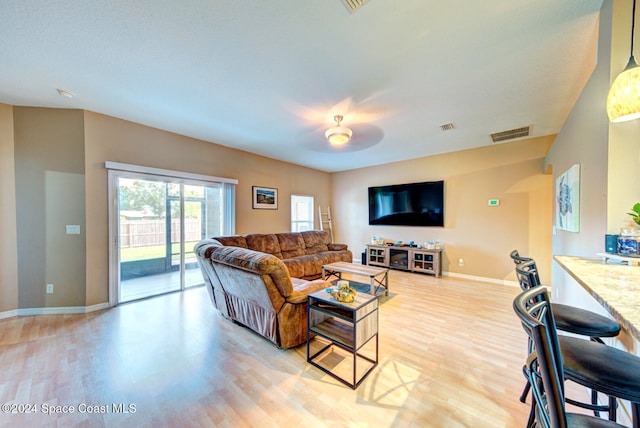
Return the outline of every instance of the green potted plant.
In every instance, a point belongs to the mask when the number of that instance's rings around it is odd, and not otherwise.
[[[631,216],[636,224],[640,226],[640,202],[638,202],[632,207],[632,211],[628,212],[627,214]]]

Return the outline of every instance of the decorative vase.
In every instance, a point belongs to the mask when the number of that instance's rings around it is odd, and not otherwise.
[[[627,228],[623,228],[620,230],[620,234],[617,241],[617,253],[621,255],[628,256],[636,256],[640,255],[640,230],[636,229]]]

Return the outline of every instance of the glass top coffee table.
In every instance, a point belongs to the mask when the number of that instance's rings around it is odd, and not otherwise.
[[[349,281],[352,287],[361,292],[366,292],[372,295],[377,295],[383,293],[387,296],[389,291],[388,277],[389,269],[345,262],[336,262],[322,266],[322,279],[327,280],[333,276],[339,280],[342,280],[342,273],[368,277],[369,284],[355,281]]]

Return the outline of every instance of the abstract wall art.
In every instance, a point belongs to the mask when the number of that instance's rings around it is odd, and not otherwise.
[[[579,232],[580,228],[580,164],[575,164],[562,174],[556,180],[556,229],[565,230],[571,232]]]

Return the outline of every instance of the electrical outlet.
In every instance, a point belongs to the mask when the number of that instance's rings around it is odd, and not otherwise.
[[[460,266],[464,266],[464,262],[465,263],[463,258],[459,258],[458,261],[458,265]]]
[[[53,292],[53,284],[47,284],[46,287],[46,293],[48,294],[52,294]]]

